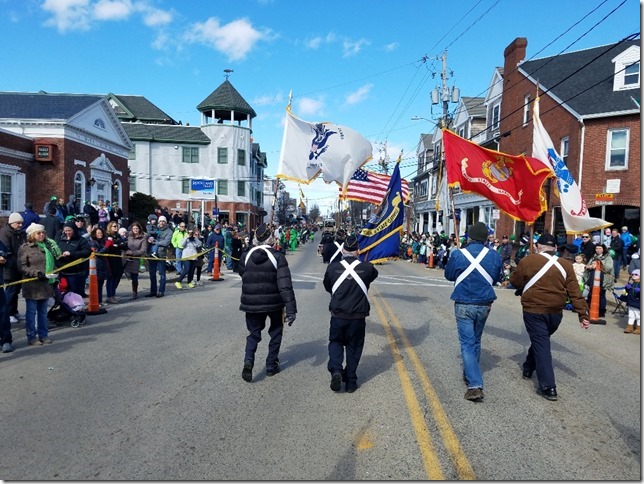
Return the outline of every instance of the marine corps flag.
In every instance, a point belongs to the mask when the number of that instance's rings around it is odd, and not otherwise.
[[[394,258],[398,258],[399,254],[400,236],[402,229],[404,214],[404,208],[399,163],[397,162],[393,171],[386,194],[374,214],[361,231],[358,237],[360,260],[367,262],[380,262]]]
[[[532,223],[547,209],[547,202],[542,187],[546,179],[553,176],[552,171],[539,160],[521,155],[515,156],[484,148],[457,135],[443,128],[443,134],[448,186],[460,186],[462,190],[478,193],[494,203],[498,207],[514,219]]]

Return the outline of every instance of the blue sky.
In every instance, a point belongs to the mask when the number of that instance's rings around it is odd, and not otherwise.
[[[380,158],[385,141],[392,161],[403,150],[402,176],[411,179],[415,173],[415,151],[421,132],[433,132],[434,123],[409,119],[415,115],[436,121],[441,109],[430,104],[430,91],[440,85],[441,54],[446,51],[450,77],[447,85],[459,87],[462,96],[484,96],[495,67],[503,65],[503,49],[517,37],[528,38],[527,58],[537,58],[616,42],[640,29],[640,5],[638,0],[545,0],[536,3],[520,0],[481,0],[440,2],[431,0],[329,0],[325,2],[289,0],[0,0],[0,28],[4,41],[0,49],[0,90],[143,95],[183,124],[199,125],[200,119],[196,106],[224,81],[224,69],[233,69],[230,81],[258,114],[253,123],[253,136],[269,159],[268,175],[276,174],[289,91],[293,92],[292,112],[306,121],[330,121],[354,128],[374,144],[374,160]],[[324,184],[321,178],[302,188],[310,205],[317,204],[325,215],[336,199],[337,187]],[[297,184],[288,183],[292,196],[297,195]],[[377,169],[374,161],[366,169]]]

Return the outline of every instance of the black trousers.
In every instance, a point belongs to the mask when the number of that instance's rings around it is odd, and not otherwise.
[[[537,376],[539,383],[541,389],[548,388],[556,388],[551,351],[550,338],[557,330],[562,320],[562,314],[539,314],[523,312],[523,317],[525,326],[531,341],[531,345],[528,351],[527,357],[523,365],[523,371],[536,371]]]
[[[342,319],[331,316],[328,349],[329,354],[328,369],[331,374],[339,372],[342,373],[346,382],[349,387],[357,385],[357,376],[356,372],[360,360],[364,345],[366,324],[365,318],[357,319]],[[346,365],[343,371],[343,364],[346,355]]]
[[[268,348],[268,354],[266,360],[266,367],[268,370],[277,368],[279,363],[278,357],[282,340],[283,330],[283,310],[281,309],[273,312],[253,313],[246,313],[246,323],[249,333],[246,339],[245,357],[244,361],[254,363],[256,350],[261,339],[261,334],[266,326],[266,318],[268,317],[270,321],[268,333],[270,338]]]

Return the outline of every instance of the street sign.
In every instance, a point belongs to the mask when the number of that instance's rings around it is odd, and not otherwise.
[[[212,215],[214,216],[218,216],[219,214],[220,213],[218,208],[213,208],[212,211]]]
[[[209,178],[190,178],[190,183],[189,198],[193,199],[206,200],[214,200],[216,195],[215,192],[215,179]]]
[[[498,209],[493,209],[492,212],[492,218],[495,220],[499,220],[500,218],[500,210]]]

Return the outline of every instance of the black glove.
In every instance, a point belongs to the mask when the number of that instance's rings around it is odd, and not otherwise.
[[[48,279],[44,273],[42,272],[38,272],[37,275],[38,279],[43,281],[47,281]]]
[[[296,315],[294,314],[286,314],[285,318],[285,322],[289,325],[287,326],[292,326],[292,325],[296,318]]]

